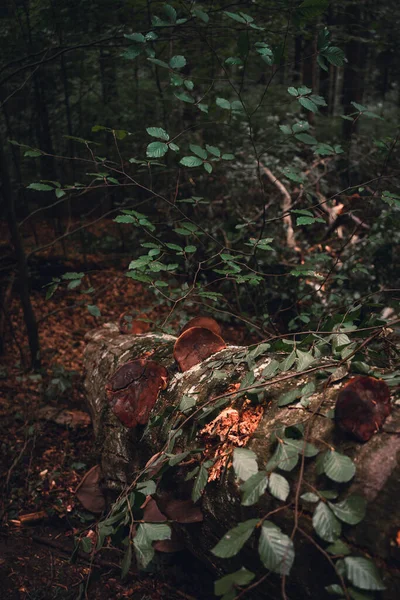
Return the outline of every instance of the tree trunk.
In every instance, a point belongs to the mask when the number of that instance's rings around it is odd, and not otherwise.
[[[221,559],[209,552],[229,529],[246,520],[268,518],[289,536],[293,533],[296,556],[286,587],[288,599],[305,600],[330,598],[323,587],[339,581],[332,566],[326,559],[325,543],[314,535],[311,518],[313,506],[296,502],[300,494],[311,490],[332,488],[332,480],[316,475],[314,460],[302,458],[300,468],[282,471],[290,486],[290,494],[285,504],[264,492],[255,506],[241,506],[239,487],[228,464],[234,447],[244,445],[255,452],[262,470],[275,450],[279,428],[293,426],[301,422],[308,428],[307,421],[313,415],[306,438],[324,452],[328,447],[350,456],[357,466],[356,477],[348,484],[333,485],[346,495],[356,492],[368,500],[367,515],[356,527],[348,527],[342,536],[354,554],[361,555],[360,549],[375,560],[384,572],[386,589],[381,595],[382,600],[398,599],[400,556],[395,542],[400,516],[399,490],[400,470],[395,458],[400,449],[400,437],[392,434],[399,431],[399,408],[395,409],[382,431],[365,444],[355,443],[338,431],[327,412],[333,408],[340,383],[311,395],[308,409],[295,405],[279,407],[276,401],[284,393],[310,382],[315,374],[315,368],[302,373],[290,371],[261,383],[264,394],[261,404],[253,403],[244,396],[234,399],[246,369],[246,348],[228,347],[182,374],[178,373],[172,354],[175,338],[167,335],[120,335],[117,325],[109,324],[88,334],[85,355],[87,401],[90,409],[106,488],[117,491],[133,481],[143,469],[150,457],[166,451],[175,455],[183,452],[203,448],[203,458],[220,460],[220,471],[214,466],[215,479],[206,485],[201,504],[204,520],[200,523],[174,526],[183,538],[187,548],[220,574],[234,571],[242,565],[261,576],[265,575],[255,544],[247,542],[239,555],[231,559]],[[158,426],[127,428],[120,423],[108,404],[105,385],[118,367],[130,360],[148,355],[169,370],[170,379],[166,390],[159,395],[152,413],[160,422]],[[189,467],[177,466],[164,472],[155,496],[160,508],[167,498],[187,498],[193,481],[185,481],[185,474],[197,464],[193,458]],[[279,576],[270,574],[247,596],[253,600],[281,597],[282,582]],[[197,423],[178,410],[183,396],[196,397]],[[228,427],[224,434],[218,434],[218,423],[235,414],[241,415],[243,428]],[[255,383],[259,382],[272,357],[264,356],[254,361]],[[323,359],[320,369],[329,367],[327,359]],[[213,408],[207,418],[204,410]],[[336,376],[346,376],[346,369]]]
[[[18,268],[18,276],[17,285],[24,316],[31,357],[32,368],[40,368],[40,349],[37,322],[30,299],[29,280],[29,274],[27,265],[26,256],[19,230],[15,212],[14,200],[14,196],[10,180],[7,161],[4,153],[2,140],[0,138],[0,168],[1,186],[0,191],[4,201],[11,240],[14,247]]]
[[[363,21],[363,12],[360,3],[353,3],[348,6],[346,13],[346,21],[349,40],[346,45],[345,53],[348,61],[345,65],[344,69],[343,82],[342,103],[345,114],[354,113],[355,110],[351,102],[354,101],[362,105],[364,90],[365,70],[367,65],[368,45],[361,37],[361,31],[364,37],[367,26]],[[354,122],[343,119],[342,131],[344,139],[349,140],[354,132],[355,134],[358,129],[358,119]],[[359,27],[362,22],[363,28]]]

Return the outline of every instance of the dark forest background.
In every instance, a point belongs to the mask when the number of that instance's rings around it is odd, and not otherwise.
[[[40,364],[37,322],[30,298],[32,292],[59,294],[67,285],[79,295],[89,289],[92,299],[83,298],[96,318],[100,316],[89,274],[112,264],[144,285],[152,307],[161,306],[179,319],[192,310],[219,311],[219,317],[229,323],[245,323],[249,331],[262,337],[268,332],[292,332],[319,327],[331,316],[339,322],[348,309],[376,313],[397,303],[392,291],[398,284],[399,245],[398,140],[400,60],[396,33],[400,19],[398,3],[310,0],[239,2],[133,2],[37,0],[4,1],[0,10],[1,42],[0,96],[3,335],[7,331],[9,290],[20,295],[34,364]],[[158,323],[169,328],[163,312]]]

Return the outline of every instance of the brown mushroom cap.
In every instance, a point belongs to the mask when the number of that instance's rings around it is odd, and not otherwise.
[[[132,428],[139,424],[143,425],[147,423],[151,411],[157,399],[160,389],[165,389],[168,378],[168,374],[167,369],[154,361],[142,359],[139,359],[125,363],[112,375],[106,386],[107,397],[112,407],[113,412],[125,426]]]
[[[209,329],[201,327],[192,327],[181,334],[174,346],[174,357],[179,366],[180,370],[184,372],[188,370],[195,365],[200,363],[207,358],[226,347],[224,340],[218,335]]]
[[[217,321],[209,317],[199,316],[193,318],[184,326],[179,335],[180,335],[187,330],[193,327],[198,327],[205,328],[210,330],[217,335],[221,337],[221,330],[220,326]]]
[[[391,413],[390,395],[390,391],[387,385],[384,381],[368,376],[356,376],[350,380],[340,391],[335,406],[335,418],[336,422],[341,429],[355,437],[359,441],[364,442],[368,441],[373,435],[377,431],[382,427],[387,417]]]

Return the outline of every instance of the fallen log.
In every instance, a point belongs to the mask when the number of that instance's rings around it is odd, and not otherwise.
[[[400,470],[398,460],[400,448],[400,410],[394,406],[392,413],[366,444],[338,428],[332,417],[339,390],[343,388],[347,370],[343,362],[321,359],[301,369],[299,354],[295,371],[293,353],[267,355],[268,345],[251,351],[247,348],[229,346],[181,373],[173,357],[176,338],[164,334],[121,335],[117,325],[108,324],[88,334],[85,358],[87,402],[91,413],[101,466],[104,489],[119,497],[119,502],[139,485],[154,497],[161,512],[169,518],[187,548],[221,575],[237,572],[217,586],[217,593],[227,599],[247,594],[248,598],[322,599],[336,593],[339,598],[370,599],[376,590],[383,600],[400,598]],[[127,428],[118,417],[122,405],[114,412],[117,402],[127,403],[126,391],[130,384],[116,374],[121,366],[134,361],[134,403],[142,395],[143,377],[137,370],[147,358],[168,372],[169,380],[152,401],[147,424],[131,415],[128,421],[137,425]],[[201,508],[203,519],[186,517],[189,502]],[[183,506],[181,520],[176,507]],[[239,553],[235,552],[237,546],[244,545]]]

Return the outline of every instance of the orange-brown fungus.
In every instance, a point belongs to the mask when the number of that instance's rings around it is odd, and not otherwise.
[[[199,327],[203,328],[208,329],[217,335],[221,337],[221,330],[220,326],[214,318],[199,316],[191,319],[183,328],[180,333],[180,335],[187,330],[193,327]]]
[[[125,334],[133,334],[137,335],[146,333],[150,331],[150,324],[146,315],[142,314],[137,314],[134,318],[129,311],[121,314],[119,318],[118,324],[120,333]]]
[[[254,433],[257,429],[264,412],[263,407],[259,405],[255,406],[247,400],[240,412],[233,408],[228,408],[224,410],[212,421],[201,430],[200,434],[205,437],[205,455],[211,459],[216,459],[214,465],[209,471],[209,476],[208,481],[218,480],[227,461],[227,457],[230,456],[232,446],[238,447],[242,447],[246,446]],[[215,440],[216,436],[220,439],[221,443],[215,452]]]
[[[358,440],[362,442],[368,441],[383,425],[387,417],[391,413],[390,395],[390,391],[387,385],[384,381],[367,376],[356,376],[350,380],[340,391],[336,402],[335,411],[335,420],[339,427],[344,431],[351,434]]]
[[[184,372],[188,370],[195,365],[200,363],[207,358],[226,347],[224,340],[218,335],[210,330],[202,327],[192,327],[180,335],[175,344],[174,349],[174,357],[179,366],[180,370]]]
[[[132,428],[139,424],[143,425],[147,423],[149,416],[158,396],[159,391],[167,387],[168,374],[166,368],[154,361],[142,359],[138,359],[127,363],[121,366],[114,374],[106,385],[107,396],[112,408],[113,412],[125,426]]]

